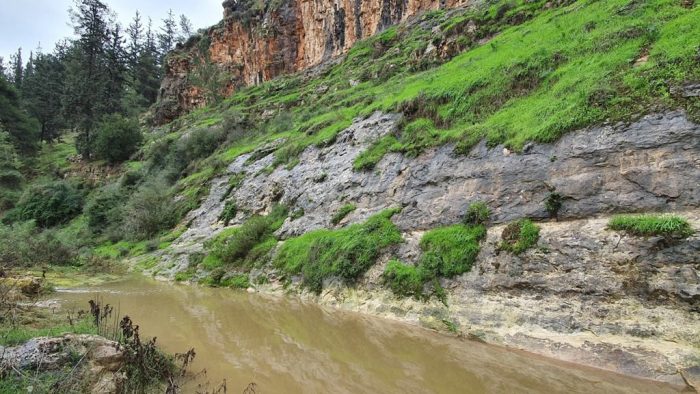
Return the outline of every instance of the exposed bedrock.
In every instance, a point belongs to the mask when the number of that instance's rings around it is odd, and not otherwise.
[[[403,233],[405,242],[389,250],[354,289],[330,283],[319,297],[302,291],[302,296],[326,305],[444,328],[444,321],[452,322],[462,331],[486,340],[572,361],[653,379],[700,385],[700,234],[675,243],[659,238],[636,238],[606,229],[609,215],[620,212],[678,212],[700,231],[700,126],[690,122],[681,111],[645,116],[634,123],[594,127],[567,134],[553,144],[528,144],[520,154],[500,146],[489,150],[483,142],[466,155],[454,155],[452,145],[431,149],[414,158],[390,152],[370,172],[355,172],[352,161],[380,137],[395,130],[398,115],[376,113],[341,132],[332,147],[307,147],[295,168],[264,171],[273,161],[274,145],[240,157],[228,166],[228,174],[214,180],[210,196],[189,217],[190,228],[176,241],[157,271],[167,277],[187,267],[187,255],[202,249],[202,243],[225,228],[218,219],[226,200],[222,201],[231,175],[244,173],[244,182],[227,197],[234,200],[239,212],[231,225],[240,224],[253,213],[265,214],[275,203],[284,203],[292,210],[303,209],[305,215],[295,220],[288,219],[277,234],[283,239],[320,228],[332,228],[331,219],[342,205],[352,203],[358,207],[335,227],[359,222],[388,207],[403,207],[393,219]],[[448,308],[434,300],[429,302],[398,298],[385,289],[380,278],[387,260],[392,257],[415,263],[420,256],[419,240],[425,230],[459,222],[469,203],[480,200],[491,207],[493,222],[472,271],[442,284],[448,291]],[[541,237],[537,247],[517,257],[496,249],[505,222],[524,217],[540,219]],[[563,197],[558,221],[549,218],[543,201],[554,191]],[[259,290],[283,292],[281,284],[273,281]]]

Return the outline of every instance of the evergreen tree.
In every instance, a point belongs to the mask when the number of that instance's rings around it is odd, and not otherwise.
[[[144,28],[139,11],[136,11],[134,18],[127,28],[127,34],[129,41],[127,50],[128,58],[128,66],[133,78],[134,70],[136,70],[138,61],[142,52],[144,35]]]
[[[121,106],[122,98],[126,81],[127,61],[127,56],[124,47],[124,39],[121,32],[121,26],[117,23],[114,28],[110,31],[110,38],[105,50],[106,60],[107,84],[105,94],[105,103],[110,110],[109,112],[121,112]]]
[[[6,73],[6,67],[4,61],[4,59],[1,55],[0,57],[0,78],[4,78]]]
[[[110,91],[110,76],[108,71],[106,51],[110,42],[109,15],[109,10],[106,4],[99,0],[76,0],[75,7],[71,12],[72,20],[75,32],[78,38],[69,54],[66,65],[67,74],[66,81],[66,91],[64,103],[68,117],[72,124],[78,131],[78,137],[76,143],[79,152],[86,159],[91,158],[92,131],[98,119],[104,114],[112,111],[106,93]]]
[[[39,52],[33,62],[33,72],[27,72],[24,79],[22,96],[25,107],[31,115],[39,121],[40,127],[39,140],[50,142],[58,136],[63,125],[62,112],[62,94],[64,89],[65,75],[65,69],[62,61],[54,54],[45,55]]]
[[[17,53],[11,56],[12,78],[12,82],[17,90],[21,89],[21,86],[23,78],[23,74],[24,70],[23,67],[22,52],[22,48],[18,48]]]
[[[181,14],[179,24],[180,28],[180,32],[178,40],[180,43],[184,43],[192,36],[194,32],[193,27],[191,22],[185,14]]]
[[[27,116],[26,112],[22,109],[19,95],[16,89],[7,81],[3,78],[0,78],[0,123],[9,134],[12,143],[20,153],[27,154],[34,152],[38,138],[38,128],[35,122]]]
[[[166,19],[163,19],[163,26],[161,27],[161,31],[158,35],[159,64],[162,66],[167,55],[174,47],[178,34],[178,29],[172,9],[169,9]]]

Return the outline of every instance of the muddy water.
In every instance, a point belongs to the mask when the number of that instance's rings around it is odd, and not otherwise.
[[[142,335],[157,337],[160,345],[170,352],[184,351],[193,346],[198,354],[192,370],[207,369],[207,379],[213,383],[226,379],[229,392],[240,392],[251,382],[257,383],[257,393],[608,393],[653,393],[678,392],[673,387],[562,363],[524,353],[457,339],[419,328],[377,318],[325,309],[293,300],[265,296],[226,289],[211,289],[154,282],[142,277],[94,288],[60,291],[56,296],[65,307],[83,307],[89,299],[99,295],[104,302],[117,305],[122,314],[127,314],[142,327]],[[195,385],[191,383],[186,392],[195,392]]]

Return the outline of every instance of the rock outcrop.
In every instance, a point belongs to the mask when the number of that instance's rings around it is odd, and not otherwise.
[[[168,57],[165,77],[160,90],[156,114],[156,123],[167,123],[182,113],[205,104],[206,100],[201,86],[192,81],[197,79],[195,69],[205,62],[212,64],[201,77],[211,79],[215,73],[226,76],[215,84],[224,84],[224,91],[230,93],[235,87],[257,84],[283,74],[291,73],[312,67],[343,53],[359,40],[373,35],[389,26],[405,20],[421,12],[443,8],[450,8],[468,4],[469,0],[411,0],[403,1],[381,0],[347,0],[339,1],[317,0],[308,1],[292,0],[277,2],[265,1],[262,8],[252,2],[226,0],[224,4],[224,19],[217,25],[179,47]]]
[[[241,224],[251,213],[265,213],[278,201],[305,213],[301,218],[287,220],[277,234],[282,239],[320,228],[332,228],[331,218],[342,205],[351,203],[358,207],[336,227],[359,222],[389,207],[403,207],[393,220],[403,233],[404,243],[388,251],[355,288],[331,285],[320,295],[299,293],[322,304],[434,326],[443,326],[447,320],[462,331],[492,343],[504,344],[542,354],[638,376],[698,386],[700,360],[700,234],[675,244],[663,239],[629,237],[606,229],[608,215],[620,212],[679,211],[700,231],[700,126],[689,121],[682,111],[647,116],[632,123],[594,127],[570,133],[553,144],[528,144],[521,154],[479,143],[467,156],[454,154],[452,145],[434,148],[415,158],[392,152],[383,158],[371,172],[354,172],[352,161],[380,137],[395,130],[399,115],[376,113],[341,132],[332,147],[307,147],[295,168],[266,171],[274,159],[269,148],[238,157],[228,168],[228,174],[213,181],[211,193],[201,207],[188,216],[189,228],[173,245],[155,271],[165,278],[189,267],[188,255],[202,250],[202,243],[225,228],[218,219],[224,205],[229,176],[243,177],[242,185],[229,195],[239,209],[231,225]],[[424,230],[459,222],[469,203],[482,200],[492,207],[494,226],[490,227],[476,264],[469,273],[442,283],[448,292],[449,305],[396,298],[380,282],[385,263],[391,256],[415,263],[420,256],[419,241]],[[517,257],[497,250],[504,222],[525,217],[541,219],[542,234],[537,248]],[[563,197],[558,221],[549,218],[544,202],[553,191]],[[251,276],[268,274],[272,284],[259,287],[262,291],[283,291],[273,272],[251,272]]]
[[[87,388],[89,392],[98,394],[117,393],[125,377],[122,371],[124,364],[124,356],[117,343],[95,335],[83,335],[67,334],[59,337],[42,337],[32,339],[19,346],[5,348],[0,345],[0,377],[6,371],[31,371],[42,372],[62,370],[67,368],[72,372],[68,377],[78,380],[80,388]]]

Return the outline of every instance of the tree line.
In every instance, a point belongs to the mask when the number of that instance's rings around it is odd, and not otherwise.
[[[52,52],[45,54],[41,48],[29,53],[26,62],[21,48],[6,62],[0,57],[0,144],[10,145],[0,149],[14,149],[16,153],[7,157],[31,155],[42,142],[52,142],[66,130],[76,131],[76,146],[83,159],[94,159],[98,146],[99,128],[104,128],[104,122],[124,122],[124,119],[134,118],[156,101],[167,55],[178,42],[183,42],[193,34],[192,23],[182,14],[177,22],[171,9],[160,26],[154,27],[152,20],[144,17],[137,11],[130,24],[125,28],[116,21],[116,15],[103,0],[76,0],[69,14],[75,37],[61,40]]]

